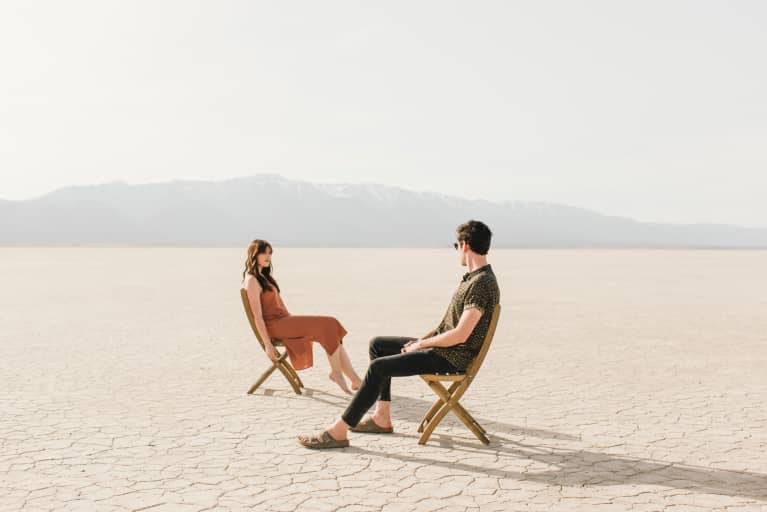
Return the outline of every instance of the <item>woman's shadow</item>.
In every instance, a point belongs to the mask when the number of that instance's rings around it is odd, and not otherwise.
[[[489,433],[491,444],[487,447],[477,441],[435,433],[431,438],[440,447],[477,455],[493,453],[501,463],[504,458],[516,460],[522,458],[545,464],[553,469],[542,471],[509,471],[459,462],[453,462],[420,456],[369,450],[352,446],[346,450],[371,456],[421,464],[426,464],[502,478],[539,482],[549,485],[575,487],[625,485],[652,485],[693,491],[697,493],[716,494],[767,501],[767,475],[753,472],[710,468],[701,466],[601,453],[592,451],[551,447],[540,447],[519,442],[494,433],[539,438],[577,441],[579,437],[543,429],[530,428],[481,418],[476,419]],[[395,412],[397,419],[417,423],[433,402],[409,397],[397,396],[393,401],[397,408]],[[310,388],[305,390],[304,396],[340,408],[345,408],[349,399]],[[400,437],[412,438],[415,443],[418,436],[406,434],[394,434]]]

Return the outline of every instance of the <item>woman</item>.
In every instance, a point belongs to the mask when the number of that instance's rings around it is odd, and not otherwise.
[[[350,359],[341,341],[347,332],[336,318],[328,316],[299,316],[290,314],[282,300],[279,287],[272,274],[272,246],[264,240],[253,240],[248,246],[243,277],[242,288],[246,289],[258,332],[263,340],[267,355],[271,360],[276,360],[278,355],[271,341],[272,337],[282,340],[293,367],[297,370],[307,369],[313,365],[312,341],[318,341],[327,353],[331,369],[329,379],[334,382],[347,394],[352,394],[344,377],[344,373],[351,381],[351,389],[358,390],[361,380],[352,367]]]

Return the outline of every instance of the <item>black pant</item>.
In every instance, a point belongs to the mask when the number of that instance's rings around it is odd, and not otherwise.
[[[377,400],[386,401],[391,401],[390,387],[392,377],[412,376],[421,374],[440,373],[457,373],[456,368],[449,362],[440,356],[429,350],[401,353],[401,349],[407,342],[416,339],[404,337],[377,337],[370,341],[369,351],[371,362],[361,386],[342,416],[343,421],[351,426],[356,426],[366,412]]]

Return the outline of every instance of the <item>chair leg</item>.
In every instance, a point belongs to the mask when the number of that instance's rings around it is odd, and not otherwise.
[[[272,366],[252,385],[247,394],[253,394],[262,383],[273,373],[275,369],[279,369],[288,381],[296,394],[302,395],[301,388],[303,385],[295,371],[286,360],[287,352],[280,354],[277,360],[272,362]]]
[[[424,429],[423,433],[419,439],[418,444],[422,445],[426,443],[436,427],[446,415],[452,408],[452,405],[449,403],[445,403],[437,412],[434,416],[429,422]]]
[[[294,368],[290,364],[286,362],[285,366],[289,371],[299,386],[301,388],[305,388],[305,387],[299,376]]]
[[[271,367],[263,373],[259,379],[251,386],[247,393],[248,394],[253,394],[257,389],[274,371],[277,367],[277,363],[273,363]]]
[[[424,416],[419,425],[417,432],[422,433],[425,427],[433,417],[439,409],[445,402],[445,401],[440,394],[440,398],[435,402]],[[447,391],[446,391],[448,395],[452,395],[454,391],[458,388],[460,382],[454,382]],[[430,383],[426,380],[427,384]]]
[[[438,399],[431,407],[422,419],[418,427],[417,432],[422,433],[427,424],[431,421],[434,415],[444,403],[443,399]]]
[[[286,351],[282,353],[281,352],[279,360],[284,363],[283,364],[286,370],[289,372],[290,376],[289,380],[295,381],[300,389],[305,387],[299,376],[296,371],[292,366],[287,360],[287,351]]]
[[[425,425],[423,433],[419,440],[419,444],[425,444],[436,427],[450,410],[453,408],[454,398],[448,392],[440,382],[429,381],[428,384],[441,400],[442,404],[438,409],[432,418],[430,418],[427,425]]]
[[[439,398],[427,413],[418,428],[418,432],[422,432],[422,436],[419,440],[419,444],[425,444],[436,427],[446,415],[451,410],[483,444],[489,444],[489,440],[484,429],[459,402],[460,399],[468,387],[468,383],[464,382],[454,382],[449,389],[445,389],[440,382],[429,381],[428,384]]]
[[[453,411],[454,413],[483,444],[489,444],[489,439],[486,437],[486,433],[476,420],[458,403],[455,403]]]
[[[484,427],[475,420],[474,419],[474,423],[477,427],[483,434],[487,434],[486,428],[485,430]]]
[[[300,379],[292,373],[290,369],[286,365],[286,363],[281,361],[278,367],[284,375],[291,385],[296,394],[301,395]]]

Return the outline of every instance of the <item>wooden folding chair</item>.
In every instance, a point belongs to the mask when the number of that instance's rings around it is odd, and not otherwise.
[[[254,393],[261,384],[278,368],[291,385],[296,394],[302,394],[301,390],[304,386],[296,371],[287,359],[287,351],[281,352],[276,349],[278,356],[278,360],[272,361],[272,366],[264,372],[254,384],[250,388],[247,393],[250,394]],[[252,330],[261,346],[265,351],[265,345],[256,327],[255,320],[250,306],[246,289],[241,289],[241,296],[244,308]],[[272,344],[276,347],[284,346],[281,340],[272,338]]]
[[[424,374],[420,376],[439,397],[426,414],[419,425],[418,432],[422,434],[419,440],[419,444],[425,444],[436,427],[448,412],[452,411],[483,444],[490,444],[484,429],[459,402],[459,401],[470,385],[482,364],[493,339],[501,309],[501,305],[496,305],[493,311],[489,328],[479,353],[465,373],[461,374]],[[453,382],[447,389],[441,384],[445,381]]]

